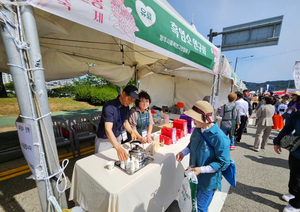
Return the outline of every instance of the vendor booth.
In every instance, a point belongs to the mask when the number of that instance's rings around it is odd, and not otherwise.
[[[63,189],[58,192],[56,182],[51,180],[49,176],[59,176],[63,170],[59,165],[54,137],[48,100],[45,85],[45,81],[78,77],[88,73],[105,79],[119,86],[127,84],[130,79],[136,76],[140,77],[140,89],[146,89],[153,97],[153,103],[171,105],[178,101],[184,102],[186,108],[191,107],[194,102],[212,94],[212,88],[217,86],[220,63],[220,50],[208,41],[183,19],[166,1],[124,0],[95,1],[91,0],[84,0],[75,2],[64,0],[53,1],[47,0],[43,1],[33,0],[18,3],[5,0],[0,9],[1,34],[3,39],[0,44],[0,71],[12,74],[23,123],[31,126],[32,132],[33,153],[35,161],[30,165],[36,178],[43,212],[50,208],[53,212],[55,207],[67,208],[66,200]],[[128,193],[140,194],[135,203],[141,210],[158,211],[156,207],[165,209],[174,197],[176,188],[172,183],[177,183],[180,177],[172,180],[173,173],[182,173],[188,161],[181,164],[176,163],[174,155],[187,145],[188,139],[171,148],[166,148],[159,154],[155,156],[155,162],[136,174],[137,179],[122,175],[118,171],[107,173],[103,166],[106,160],[114,159],[110,152],[95,155],[76,163],[72,183],[71,198],[90,211],[98,211],[102,206],[104,211],[121,211],[123,206],[128,202]],[[223,84],[219,81],[223,93],[213,92],[220,100],[224,101],[224,95],[232,84],[226,78]],[[154,186],[137,192],[137,187],[133,186],[133,179],[140,184],[147,183]],[[87,192],[81,185],[84,180],[81,176],[86,176],[87,180],[85,185],[91,190],[96,187],[100,189]],[[237,77],[233,79],[238,89],[242,88],[241,81]],[[167,186],[172,195],[160,189],[161,186]],[[87,67],[86,62],[98,64],[96,66]],[[100,201],[99,195],[104,198],[104,203]],[[117,181],[121,177],[123,184]]]

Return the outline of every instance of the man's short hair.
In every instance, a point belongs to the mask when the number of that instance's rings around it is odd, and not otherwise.
[[[250,92],[248,91],[250,90],[247,89],[243,90],[243,92]]]
[[[236,100],[237,98],[237,94],[235,93],[230,93],[228,96],[229,103],[230,102],[232,102]]]
[[[243,98],[243,94],[241,92],[237,91],[235,92],[238,98]]]

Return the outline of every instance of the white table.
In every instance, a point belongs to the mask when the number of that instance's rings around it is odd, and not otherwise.
[[[185,148],[189,142],[190,134],[186,137],[181,139],[175,144],[168,146],[160,147],[157,153],[152,157],[156,160],[131,176],[116,167],[112,170],[107,170],[105,167],[108,161],[112,160],[117,161],[117,154],[115,149],[111,149],[82,159],[77,161],[74,167],[70,195],[69,200],[72,200],[86,210],[90,212],[113,212],[117,211],[122,212],[128,212],[151,211],[156,212],[165,211],[177,196],[183,177],[183,170],[188,167],[189,159],[188,155],[180,163],[175,160],[176,154]],[[128,145],[124,144],[124,149],[128,148]]]

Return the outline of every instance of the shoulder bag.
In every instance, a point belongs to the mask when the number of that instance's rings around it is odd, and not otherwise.
[[[235,163],[231,158],[230,160],[230,164],[227,168],[226,170],[222,171],[222,174],[227,181],[231,186],[236,187],[236,167]],[[204,140],[207,144],[208,146],[214,150],[214,147],[210,144],[202,133],[202,132],[200,133]]]
[[[222,121],[230,121],[232,125],[231,128],[230,133],[231,131],[231,135],[234,135],[236,130],[236,119],[233,118],[233,114],[234,110],[236,107],[236,105],[234,106],[232,110],[225,111],[225,103],[223,106],[223,112],[225,117],[225,113],[231,112],[231,119],[222,119]]]
[[[285,135],[280,141],[280,146],[285,149],[286,149],[292,152],[293,151],[297,149],[300,145],[300,136],[290,135]]]

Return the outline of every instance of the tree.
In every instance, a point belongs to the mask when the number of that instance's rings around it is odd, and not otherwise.
[[[15,89],[14,88],[14,84],[12,80],[11,82],[7,83],[4,85],[6,90],[14,91]]]
[[[5,88],[3,82],[2,76],[2,72],[0,72],[0,97],[3,97],[1,98],[6,97],[7,97],[6,89]]]

